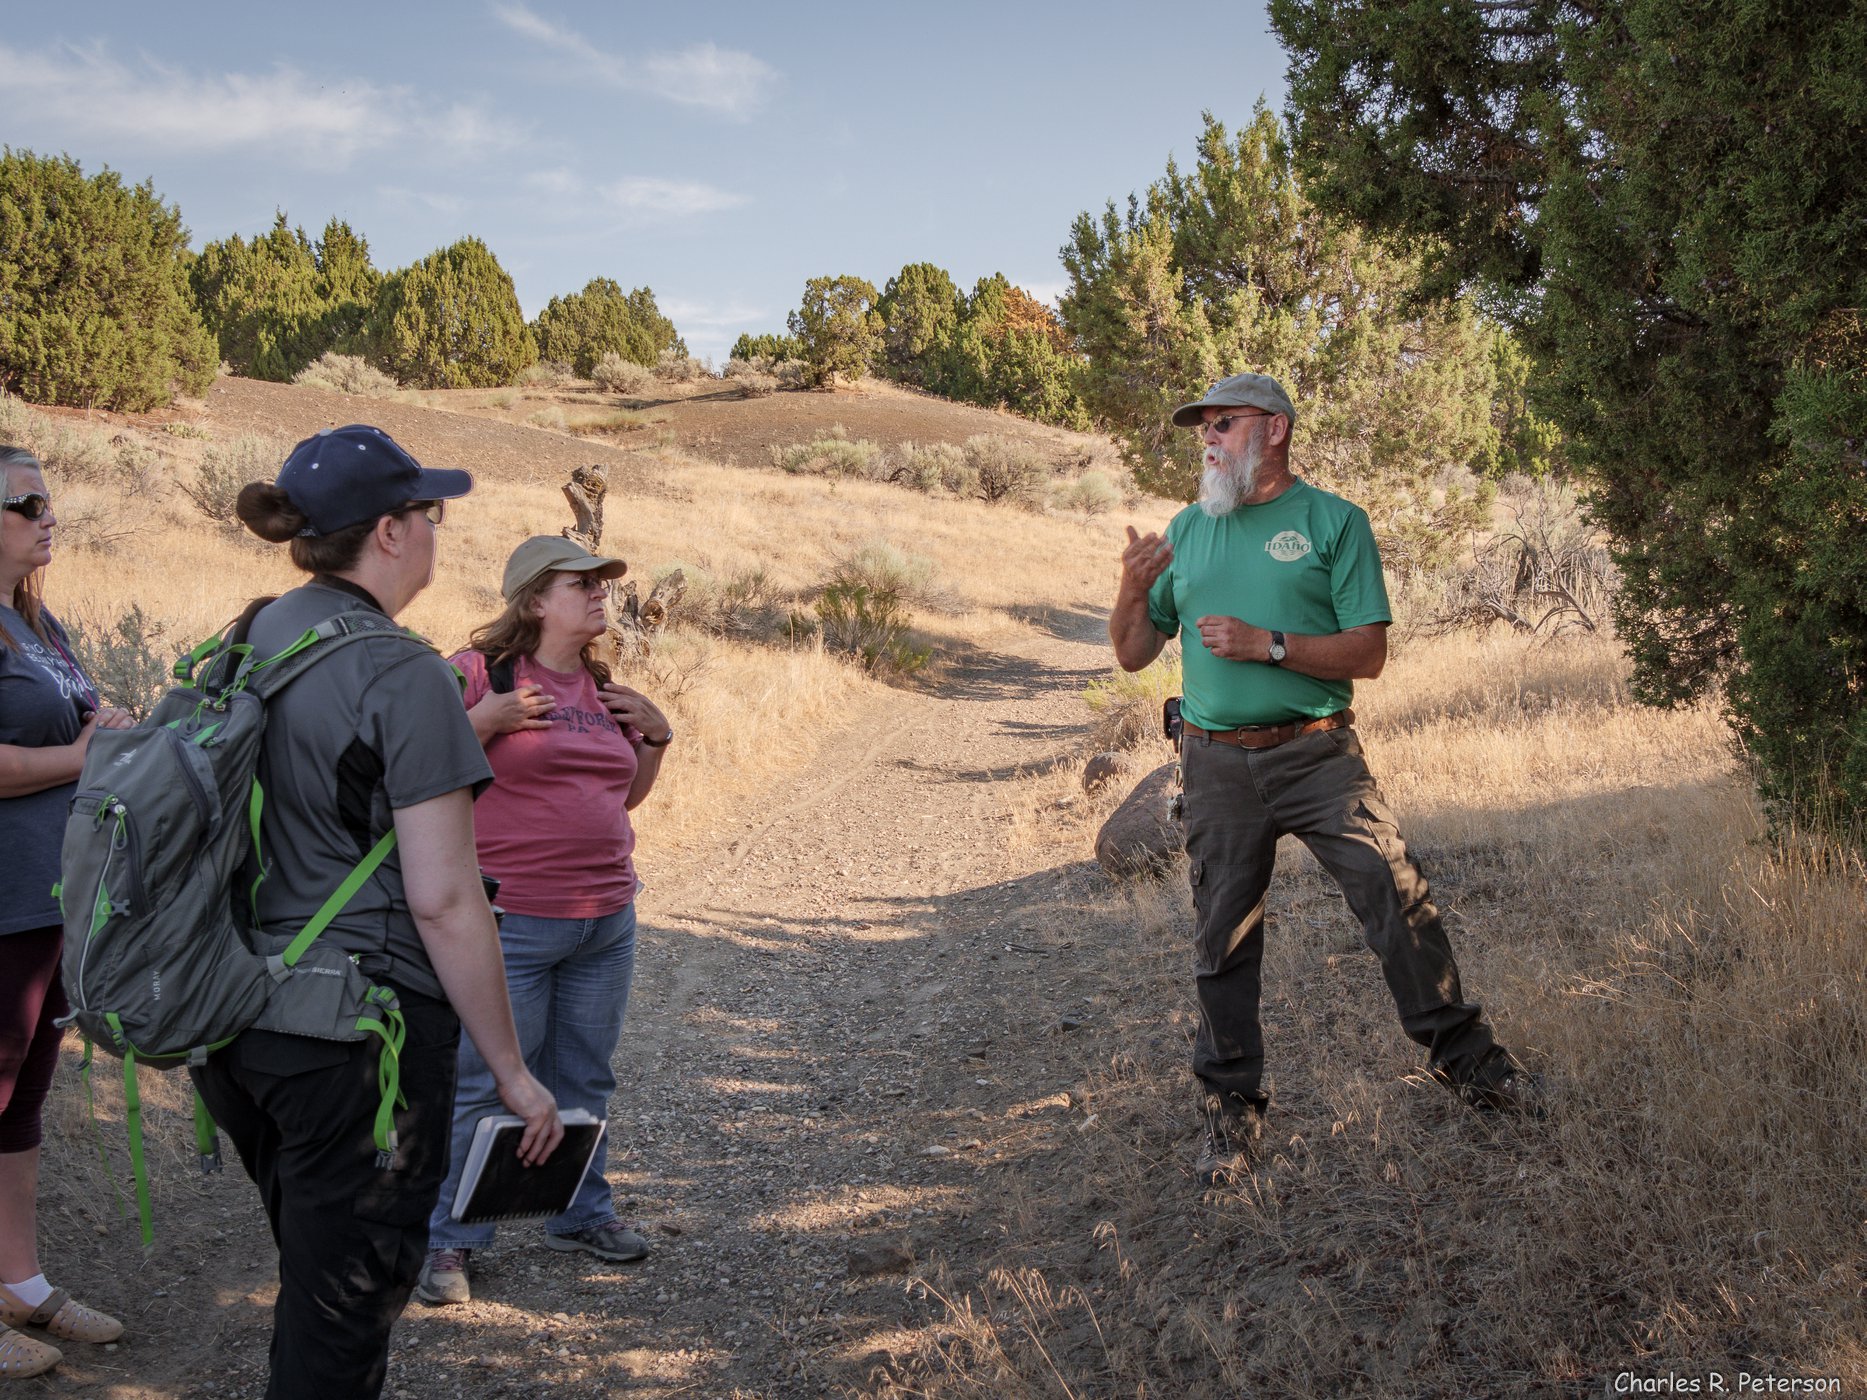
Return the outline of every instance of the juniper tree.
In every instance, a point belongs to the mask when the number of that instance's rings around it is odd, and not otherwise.
[[[39,157],[29,151],[0,148],[0,383],[37,402],[140,411],[170,402],[176,392],[200,393],[213,381],[217,360],[214,340],[203,325],[187,290],[188,233],[175,206],[162,203],[149,181],[130,188],[108,167],[88,179],[69,157]]]
[[[881,342],[882,321],[874,309],[878,293],[871,282],[848,275],[808,279],[799,308],[788,315],[788,329],[798,341],[810,381],[817,385],[832,384],[838,375],[859,380],[873,361]]]
[[[507,384],[538,358],[535,342],[524,321],[510,277],[481,239],[466,237],[387,277],[364,333],[375,362],[402,383],[428,388],[486,387]]]
[[[594,278],[579,292],[551,299],[532,326],[540,357],[571,365],[576,373],[587,378],[605,354],[616,354],[622,359],[646,366],[655,365],[663,351],[673,349],[684,355],[686,348],[673,323],[661,314],[651,289],[644,287],[625,293],[617,282],[608,278]]]
[[[1536,366],[1532,401],[1566,433],[1569,453],[1591,476],[1593,515],[1609,534],[1624,583],[1615,611],[1640,696],[1662,705],[1720,689],[1766,794],[1808,808],[1832,801],[1856,816],[1867,810],[1867,465],[1867,179],[1858,153],[1867,124],[1867,11],[1844,0],[1709,7],[1674,0],[1505,0],[1397,6],[1373,0],[1272,0],[1272,20],[1291,56],[1289,101],[1311,197],[1423,256],[1437,289],[1475,288],[1515,324]]]

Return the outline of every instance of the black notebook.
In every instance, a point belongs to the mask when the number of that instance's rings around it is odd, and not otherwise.
[[[525,1121],[513,1115],[494,1115],[479,1120],[464,1163],[459,1186],[450,1214],[453,1220],[469,1224],[546,1219],[569,1209],[608,1126],[583,1109],[563,1110],[564,1137],[552,1155],[538,1166],[525,1166],[517,1156]]]

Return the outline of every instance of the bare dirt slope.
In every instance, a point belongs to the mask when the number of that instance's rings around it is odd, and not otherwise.
[[[997,1236],[998,1170],[1013,1165],[1028,1122],[1060,1109],[1081,1069],[1084,990],[1028,934],[1039,909],[1099,880],[1091,863],[1032,870],[1008,837],[1007,778],[1069,751],[1081,731],[1080,686],[1107,665],[1099,618],[1089,611],[1052,614],[1049,633],[954,665],[935,693],[892,692],[824,741],[809,784],[768,795],[677,868],[655,855],[652,806],[643,813],[642,941],[612,1120],[617,1194],[656,1244],[646,1264],[616,1267],[543,1249],[535,1230],[513,1229],[475,1263],[476,1301],[456,1309],[411,1308],[397,1334],[389,1388],[393,1396],[598,1395],[814,1396],[859,1391],[891,1361],[890,1333],[926,1311],[906,1284],[932,1257],[964,1256]],[[84,1349],[42,1384],[42,1393],[123,1397],[255,1395],[263,1388],[273,1254],[255,1198],[237,1169],[208,1183],[183,1178],[178,1155],[158,1205],[161,1236],[149,1264],[124,1278],[64,1268],[72,1287],[124,1313],[130,1336],[111,1354]],[[102,1202],[50,1192],[61,1261],[97,1227],[91,1271],[123,1257],[126,1229]]]

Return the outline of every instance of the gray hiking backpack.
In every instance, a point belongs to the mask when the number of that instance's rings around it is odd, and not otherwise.
[[[86,1038],[85,1075],[95,1046],[122,1059],[132,1167],[145,1247],[153,1240],[136,1075],[138,1062],[163,1069],[197,1064],[253,1025],[339,1041],[381,1036],[383,1100],[375,1123],[378,1152],[392,1160],[396,1145],[392,1110],[402,1103],[396,1067],[405,1029],[393,991],[371,984],[341,949],[312,945],[395,846],[393,829],[382,837],[305,926],[289,936],[259,930],[255,898],[268,866],[260,850],[260,873],[246,892],[234,888],[249,850],[258,850],[264,795],[256,774],[269,699],[337,648],[378,635],[428,645],[375,612],[347,611],[322,622],[275,656],[257,660],[243,638],[263,598],[224,634],[204,642],[174,665],[179,682],[133,730],[94,730],[67,821],[58,894],[64,921],[62,977],[75,1021]],[[203,1169],[219,1169],[215,1129],[197,1095],[194,1126]]]

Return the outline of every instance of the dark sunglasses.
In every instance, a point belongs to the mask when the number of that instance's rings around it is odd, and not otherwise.
[[[1200,432],[1209,427],[1222,435],[1230,431],[1233,425],[1242,420],[1263,416],[1274,416],[1263,412],[1253,412],[1227,415],[1199,424]]]
[[[31,521],[38,521],[51,510],[51,499],[46,495],[38,492],[3,498],[4,509],[18,513]]]

